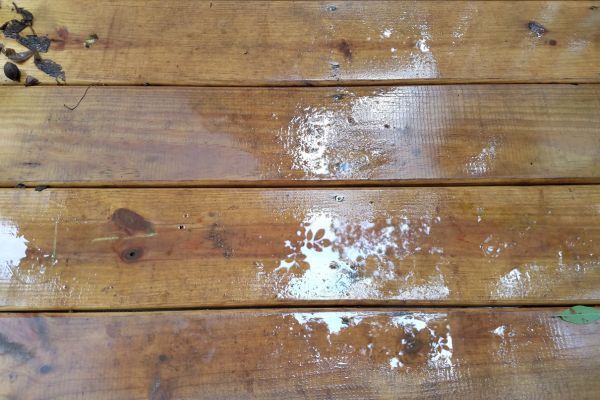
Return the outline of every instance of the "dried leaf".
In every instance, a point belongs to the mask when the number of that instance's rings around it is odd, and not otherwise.
[[[13,39],[17,39],[19,37],[19,33],[25,29],[27,25],[20,21],[16,20],[12,20],[5,23],[0,27],[5,37]]]
[[[28,60],[33,54],[33,52],[29,50],[21,52],[16,52],[12,49],[6,49],[5,54],[9,59],[10,60],[17,63],[21,63]]]
[[[63,70],[61,65],[49,59],[43,59],[36,57],[34,60],[36,67],[48,75],[58,80],[66,81],[65,73]]]
[[[20,81],[21,75],[19,68],[14,64],[9,62],[7,62],[4,66],[4,72],[5,76],[11,80],[18,82]]]
[[[25,37],[17,36],[17,41],[22,45],[33,51],[44,53],[48,52],[51,42],[48,37],[42,36],[29,35]]]
[[[35,86],[39,84],[39,80],[36,78],[30,75],[28,75],[26,79],[25,84],[26,87]]]
[[[589,324],[597,320],[600,320],[600,310],[590,307],[578,305],[579,306],[574,306],[564,311],[559,315],[561,319],[568,322],[576,324]]]
[[[14,2],[12,3],[14,7],[16,12],[20,14],[22,18],[21,22],[25,24],[27,26],[31,26],[33,22],[33,14],[24,8],[18,7]]]

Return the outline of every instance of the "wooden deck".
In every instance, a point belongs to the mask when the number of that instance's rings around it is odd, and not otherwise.
[[[39,70],[33,58],[19,65],[21,83],[0,77],[0,399],[413,399],[418,398],[597,399],[600,392],[600,322],[577,324],[559,317],[573,305],[600,307],[600,1],[541,2],[281,2],[129,0],[125,1],[23,0],[16,4],[32,12],[34,33],[50,38],[50,50],[39,55],[63,67],[67,85]],[[1,1],[0,22],[22,18],[8,1]],[[3,47],[25,51],[16,39],[0,34]],[[37,77],[42,85],[24,88],[25,76]]]

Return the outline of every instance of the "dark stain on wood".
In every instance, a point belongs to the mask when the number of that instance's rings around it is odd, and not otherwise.
[[[129,235],[148,233],[154,233],[154,228],[153,224],[137,213],[126,208],[118,208],[112,215],[111,219],[114,224]]]
[[[341,52],[346,60],[348,61],[352,61],[352,49],[350,43],[345,39],[341,39],[341,40],[337,42],[335,46],[337,50]]]
[[[0,355],[4,355],[9,356],[19,361],[24,362],[28,361],[34,357],[33,353],[24,345],[20,343],[11,341],[8,337],[0,333]]]
[[[64,50],[69,34],[67,27],[60,27],[56,29],[56,33],[58,37],[59,38],[52,38],[51,41],[56,44],[53,47],[54,50]]]
[[[45,317],[34,317],[29,319],[29,321],[32,331],[35,333],[43,348],[50,351],[50,342],[47,323]]]
[[[226,234],[225,230],[220,224],[214,223],[211,227],[208,235],[208,239],[213,243],[213,248],[222,249],[223,255],[226,258],[231,258],[233,254],[233,250],[231,248],[228,244],[225,238]]]
[[[46,364],[41,367],[40,368],[39,372],[41,373],[39,374],[47,374],[51,372],[52,371],[52,367],[49,365]]]

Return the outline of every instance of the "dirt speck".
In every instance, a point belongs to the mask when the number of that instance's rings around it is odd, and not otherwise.
[[[93,33],[88,36],[84,42],[84,47],[87,48],[91,48],[96,42],[99,38],[97,34]]]
[[[137,213],[126,208],[117,209],[112,215],[111,219],[118,228],[124,231],[129,235],[132,235],[136,233],[153,233],[154,229],[153,224]]]
[[[544,26],[539,23],[534,21],[530,21],[527,25],[528,29],[538,37],[540,37],[544,35],[547,31],[547,30]]]
[[[233,254],[233,250],[228,244],[226,240],[226,234],[225,230],[220,224],[214,223],[211,227],[208,235],[208,239],[212,242],[214,248],[221,249],[225,258],[231,258]]]
[[[552,46],[556,46],[557,45],[557,41],[553,39],[549,40],[548,44]]]

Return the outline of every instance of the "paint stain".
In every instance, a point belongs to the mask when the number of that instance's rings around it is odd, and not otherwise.
[[[42,374],[47,374],[51,372],[52,371],[52,367],[51,366],[46,364],[41,367],[39,371],[41,375]]]
[[[228,244],[225,238],[226,234],[225,230],[220,224],[214,223],[211,227],[208,235],[208,239],[213,243],[213,248],[221,249],[225,258],[231,258],[233,254],[233,250]]]
[[[111,219],[119,229],[125,231],[128,235],[132,235],[136,233],[154,233],[154,229],[153,224],[134,211],[124,208],[120,208],[113,213]]]
[[[33,358],[34,356],[23,344],[16,342],[11,341],[10,339],[1,333],[0,334],[0,355],[5,356],[3,355],[9,356],[17,360],[22,362],[26,362]]]
[[[352,49],[350,44],[347,40],[343,39],[340,40],[340,41],[336,43],[336,49],[342,53],[344,57],[347,61],[352,61]]]

